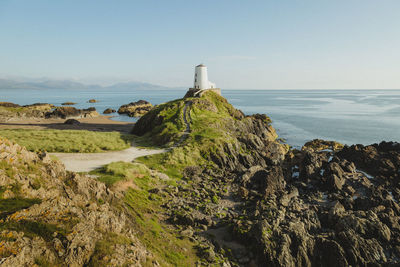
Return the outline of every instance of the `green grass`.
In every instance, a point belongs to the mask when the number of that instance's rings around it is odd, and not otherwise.
[[[151,176],[148,168],[142,164],[138,163],[133,163],[118,162],[109,164],[102,168],[92,172],[90,172],[99,176],[98,180],[102,181],[112,187],[118,181],[133,180],[135,187],[127,189],[125,193],[124,202],[127,209],[132,215],[134,219],[134,227],[138,233],[137,236],[141,242],[151,252],[153,256],[147,260],[145,266],[153,266],[152,263],[155,259],[161,266],[195,266],[195,263],[198,259],[193,243],[187,239],[178,238],[179,234],[161,219],[160,215],[164,213],[161,206],[164,199],[162,195],[149,192],[153,188],[158,186],[161,182],[156,178]],[[105,239],[96,244],[96,254],[92,263],[94,264],[100,262],[96,259],[102,257],[108,250],[108,254],[115,241],[106,237]],[[121,240],[118,236],[115,240]]]
[[[99,176],[98,180],[104,183],[108,186],[111,186],[117,182],[123,180],[133,179],[138,176],[149,175],[149,171],[144,165],[136,163],[118,162],[114,162],[96,170],[90,172],[90,174],[98,175]]]
[[[133,139],[133,135],[122,134],[118,132],[99,132],[76,130],[38,130],[16,129],[5,129],[0,131],[0,136],[4,137],[15,142],[31,151],[64,152],[70,153],[75,152],[85,153],[111,151],[122,150],[130,147]]]
[[[143,128],[145,128],[147,133],[140,140],[142,144],[152,145],[161,146],[159,145],[169,146],[178,141],[180,136],[185,129],[185,125],[183,119],[182,114],[185,104],[183,99],[178,99],[170,102],[158,105],[155,107],[145,115],[145,119],[140,119],[137,123]],[[145,122],[144,125],[140,123]]]

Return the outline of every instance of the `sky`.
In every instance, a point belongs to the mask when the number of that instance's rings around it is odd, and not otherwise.
[[[174,87],[188,87],[192,85],[195,65],[202,63],[208,66],[209,79],[224,89],[400,89],[400,0],[261,0],[204,0],[200,1],[184,0],[145,0],[141,1],[107,0],[0,0],[0,77],[20,77],[62,79],[71,79],[88,83],[107,84],[122,81],[139,81]]]

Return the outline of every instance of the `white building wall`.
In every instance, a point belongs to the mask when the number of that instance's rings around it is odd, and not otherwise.
[[[208,79],[207,67],[205,65],[201,64],[197,66],[196,65],[195,71],[194,84],[194,88],[203,90],[206,89],[216,88],[216,87],[215,83],[210,82]]]
[[[194,88],[197,89],[207,89],[209,88],[209,84],[207,71],[207,67],[203,65],[197,65],[195,69],[195,73]]]

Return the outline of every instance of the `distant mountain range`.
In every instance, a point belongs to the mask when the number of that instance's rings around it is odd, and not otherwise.
[[[92,85],[85,84],[69,80],[50,80],[28,81],[18,81],[10,79],[0,79],[0,89],[33,89],[37,90],[44,89],[68,89],[72,90],[76,89],[81,90],[113,90],[120,89],[125,90],[134,89],[138,90],[142,89],[172,89],[169,87],[161,86],[148,83],[138,82],[131,82],[117,83],[110,86]]]

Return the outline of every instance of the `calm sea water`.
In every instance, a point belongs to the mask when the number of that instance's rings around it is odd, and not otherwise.
[[[223,90],[223,96],[237,108],[242,110],[245,114],[264,113],[270,116],[281,138],[287,139],[287,143],[295,147],[299,147],[307,141],[317,138],[337,141],[348,144],[353,144],[357,143],[368,144],[379,142],[383,140],[400,141],[400,90]],[[44,102],[59,105],[63,102],[70,101],[79,103],[74,107],[81,108],[94,107],[100,112],[107,108],[117,109],[120,105],[141,99],[147,100],[154,104],[158,104],[182,97],[186,91],[177,89],[165,90],[137,90],[133,91],[119,90],[114,91],[72,90],[10,90],[0,89],[0,101],[8,101],[23,105],[38,102]],[[135,119],[125,116],[117,115],[112,119],[124,121],[135,121]],[[91,98],[97,99],[99,103],[86,103]]]

